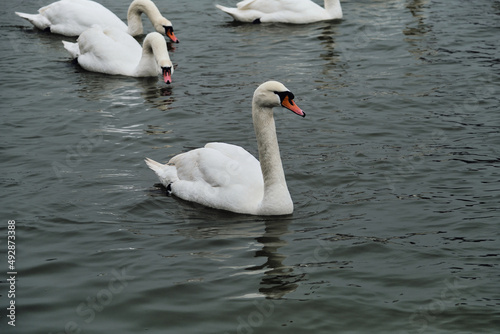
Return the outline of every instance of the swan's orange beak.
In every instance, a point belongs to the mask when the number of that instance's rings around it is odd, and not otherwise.
[[[162,67],[162,72],[163,78],[165,83],[168,84],[172,83],[171,74],[171,68],[169,67]]]
[[[171,41],[175,43],[179,43],[179,41],[175,35],[174,35],[173,31],[171,31],[167,33],[167,35],[171,40]]]
[[[306,116],[305,112],[302,111],[288,95],[284,97],[281,103],[282,106],[292,111],[298,115],[304,117]]]
[[[165,32],[166,34],[170,39],[173,43],[179,43],[179,41],[175,35],[172,27],[165,27]]]

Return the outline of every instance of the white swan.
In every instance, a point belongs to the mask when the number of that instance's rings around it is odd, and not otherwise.
[[[76,43],[63,41],[64,47],[78,62],[80,66],[89,71],[97,72],[115,75],[121,75],[137,77],[157,76],[162,73],[164,81],[168,84],[172,81],[171,76],[174,71],[173,66],[168,53],[166,42],[163,36],[156,32],[149,33],[145,38],[142,46],[130,35],[120,30],[109,28],[104,29],[99,26],[95,26],[81,33]]]
[[[135,0],[130,4],[127,16],[128,26],[112,12],[100,4],[96,2],[88,0],[61,0],[46,6],[39,9],[39,14],[29,14],[18,12],[14,12],[19,16],[29,21],[36,27],[42,30],[50,30],[50,32],[67,36],[78,36],[89,28],[95,25],[99,25],[104,28],[107,27],[113,27],[129,33],[130,35],[135,36],[143,34],[143,27],[141,19],[142,12],[148,16],[157,32],[167,35],[174,42],[179,42],[174,34],[171,22],[162,16],[155,4],[150,0]]]
[[[343,15],[341,5],[339,0],[324,0],[324,8],[309,0],[245,0],[238,3],[236,8],[231,8],[220,5],[215,6],[230,15],[237,21],[258,23],[263,22],[276,22],[296,24],[303,24],[326,20],[341,19]]]
[[[209,207],[226,210],[238,213],[260,215],[278,215],[291,214],[293,210],[293,203],[288,190],[280,156],[272,108],[282,106],[303,117],[306,115],[293,101],[294,95],[281,83],[274,81],[269,81],[262,84],[255,90],[252,103],[252,118],[257,139],[260,162],[244,149],[238,146],[222,143],[207,143],[205,147],[186,152],[173,157],[167,164],[161,164],[146,157],[146,163],[158,176],[161,182],[172,194],[185,200],[199,203]]]

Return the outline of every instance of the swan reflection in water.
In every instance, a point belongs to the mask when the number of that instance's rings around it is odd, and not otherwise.
[[[410,12],[415,20],[413,21],[409,21],[403,31],[405,36],[404,40],[408,43],[409,47],[408,51],[418,59],[424,59],[429,55],[436,55],[435,46],[431,46],[432,40],[432,25],[426,23],[428,14],[427,10],[428,0],[413,0],[406,5],[406,7]]]
[[[114,106],[118,106],[122,105],[139,110],[144,110],[148,108],[155,108],[164,111],[168,110],[170,105],[175,101],[175,95],[171,86],[166,86],[155,77],[147,78],[132,78],[121,76],[109,76],[97,73],[89,72],[82,69],[79,72],[80,76],[77,82],[75,90],[81,97],[91,101],[101,102],[105,101]]]
[[[252,263],[248,265],[226,267],[222,264],[221,268],[237,270],[229,276],[249,275],[248,277],[260,277],[260,285],[258,291],[249,292],[242,295],[229,297],[233,299],[242,299],[263,297],[270,299],[279,299],[296,290],[300,282],[305,280],[305,272],[294,272],[294,267],[284,264],[287,258],[286,254],[280,253],[280,249],[288,245],[284,237],[291,234],[288,227],[293,220],[292,216],[266,217],[257,217],[245,215],[240,215],[224,211],[205,208],[198,204],[185,201],[174,197],[176,202],[184,213],[188,212],[185,227],[178,229],[177,233],[188,238],[197,239],[235,239],[238,244],[245,240],[256,240],[243,243],[242,247],[237,248],[238,253],[250,250],[254,253]],[[212,255],[213,259],[224,263],[234,256],[228,253],[228,249],[224,249]],[[154,191],[153,196],[165,196],[162,192]],[[230,252],[234,252],[233,247]]]
[[[285,218],[281,219],[271,219],[265,221],[265,233],[261,236],[256,238],[256,241],[262,244],[262,249],[255,252],[255,258],[265,257],[265,263],[248,268],[245,270],[265,270],[260,285],[259,292],[267,298],[276,299],[282,298],[287,294],[296,290],[300,281],[304,280],[305,273],[295,274],[292,266],[288,266],[283,263],[286,259],[285,255],[278,252],[279,249],[287,245],[287,241],[282,239],[283,236],[290,233],[288,230],[288,226],[291,220]]]

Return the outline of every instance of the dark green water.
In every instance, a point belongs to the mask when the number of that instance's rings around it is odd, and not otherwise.
[[[500,228],[500,1],[343,1],[344,20],[299,26],[277,25],[237,25],[214,8],[214,1],[155,1],[160,9],[173,23],[180,42],[170,54],[176,67],[171,87],[159,80],[116,77],[86,72],[72,64],[60,41],[65,38],[36,31],[12,12],[34,12],[48,1],[10,1],[0,9],[2,32],[0,36],[1,103],[0,144],[1,177],[0,272],[1,333],[498,333],[500,329]],[[288,112],[275,112],[283,164],[296,210],[292,216],[277,218],[243,216],[209,209],[168,197],[154,185],[157,177],[142,163],[145,156],[164,162],[175,154],[216,140],[237,144],[257,153],[250,112],[252,93],[259,84],[269,79],[280,80],[295,94],[297,103],[308,115],[303,119]],[[16,297],[9,298],[7,243],[8,220],[16,220]],[[106,0],[101,2],[125,19],[128,1]],[[16,301],[16,327],[8,326],[5,313],[11,299]],[[221,0],[226,6],[237,1]]]

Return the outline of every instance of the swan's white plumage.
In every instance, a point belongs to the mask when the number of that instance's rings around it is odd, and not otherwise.
[[[204,147],[180,154],[171,159],[167,165],[159,164],[150,159],[145,160],[148,165],[159,177],[161,182],[166,186],[170,185],[173,194],[180,198],[207,206],[235,212],[250,213],[253,204],[258,199],[263,197],[263,179],[258,160],[241,147],[224,143],[208,143]]]
[[[77,36],[90,27],[95,24],[103,26],[111,26],[122,30],[127,31],[127,25],[109,10],[97,2],[86,0],[61,0],[48,5],[39,9],[39,14],[29,14],[16,12],[17,15],[28,20],[36,27],[43,30],[49,28],[52,33],[68,36]]]
[[[220,5],[215,6],[230,15],[237,21],[246,22],[253,22],[258,19],[261,22],[276,22],[298,24],[303,24],[326,20],[341,19],[343,15],[340,2],[339,0],[325,0],[324,7],[318,5],[310,0],[245,0],[237,3],[236,8],[227,7]]]
[[[29,14],[18,12],[15,13],[22,18],[26,19],[36,27],[43,30],[50,29],[50,32],[67,36],[78,36],[86,30],[93,26],[98,25],[104,28],[111,27],[128,33],[134,36],[142,34],[143,30],[140,14],[144,13],[149,17],[157,32],[165,34],[165,26],[172,26],[171,22],[163,17],[154,3],[150,0],[134,0],[129,6],[127,18],[129,25],[126,24],[112,12],[100,4],[90,0],[60,0],[39,9],[39,14]],[[172,32],[169,36],[174,42],[178,41]]]
[[[252,106],[252,112],[259,150],[260,162],[243,148],[234,145],[223,143],[208,143],[204,147],[174,156],[166,165],[147,158],[146,164],[156,173],[163,185],[170,188],[175,196],[210,207],[240,213],[266,215],[276,215],[289,214],[293,212],[293,204],[287,187],[281,162],[274,123],[272,108],[282,105],[287,106],[280,99],[276,92],[290,92],[283,84],[275,81],[268,81],[257,88],[254,94]],[[306,115],[293,103],[294,112],[302,116]]]
[[[173,74],[173,66],[170,60],[165,40],[162,35],[156,32],[150,33],[145,38],[142,46],[130,35],[120,30],[109,28],[104,29],[99,26],[94,26],[80,35],[76,43],[63,41],[64,47],[78,62],[85,69],[90,71],[115,75],[122,75],[138,77],[155,76],[162,73],[161,67],[167,67],[171,70],[170,74]]]

